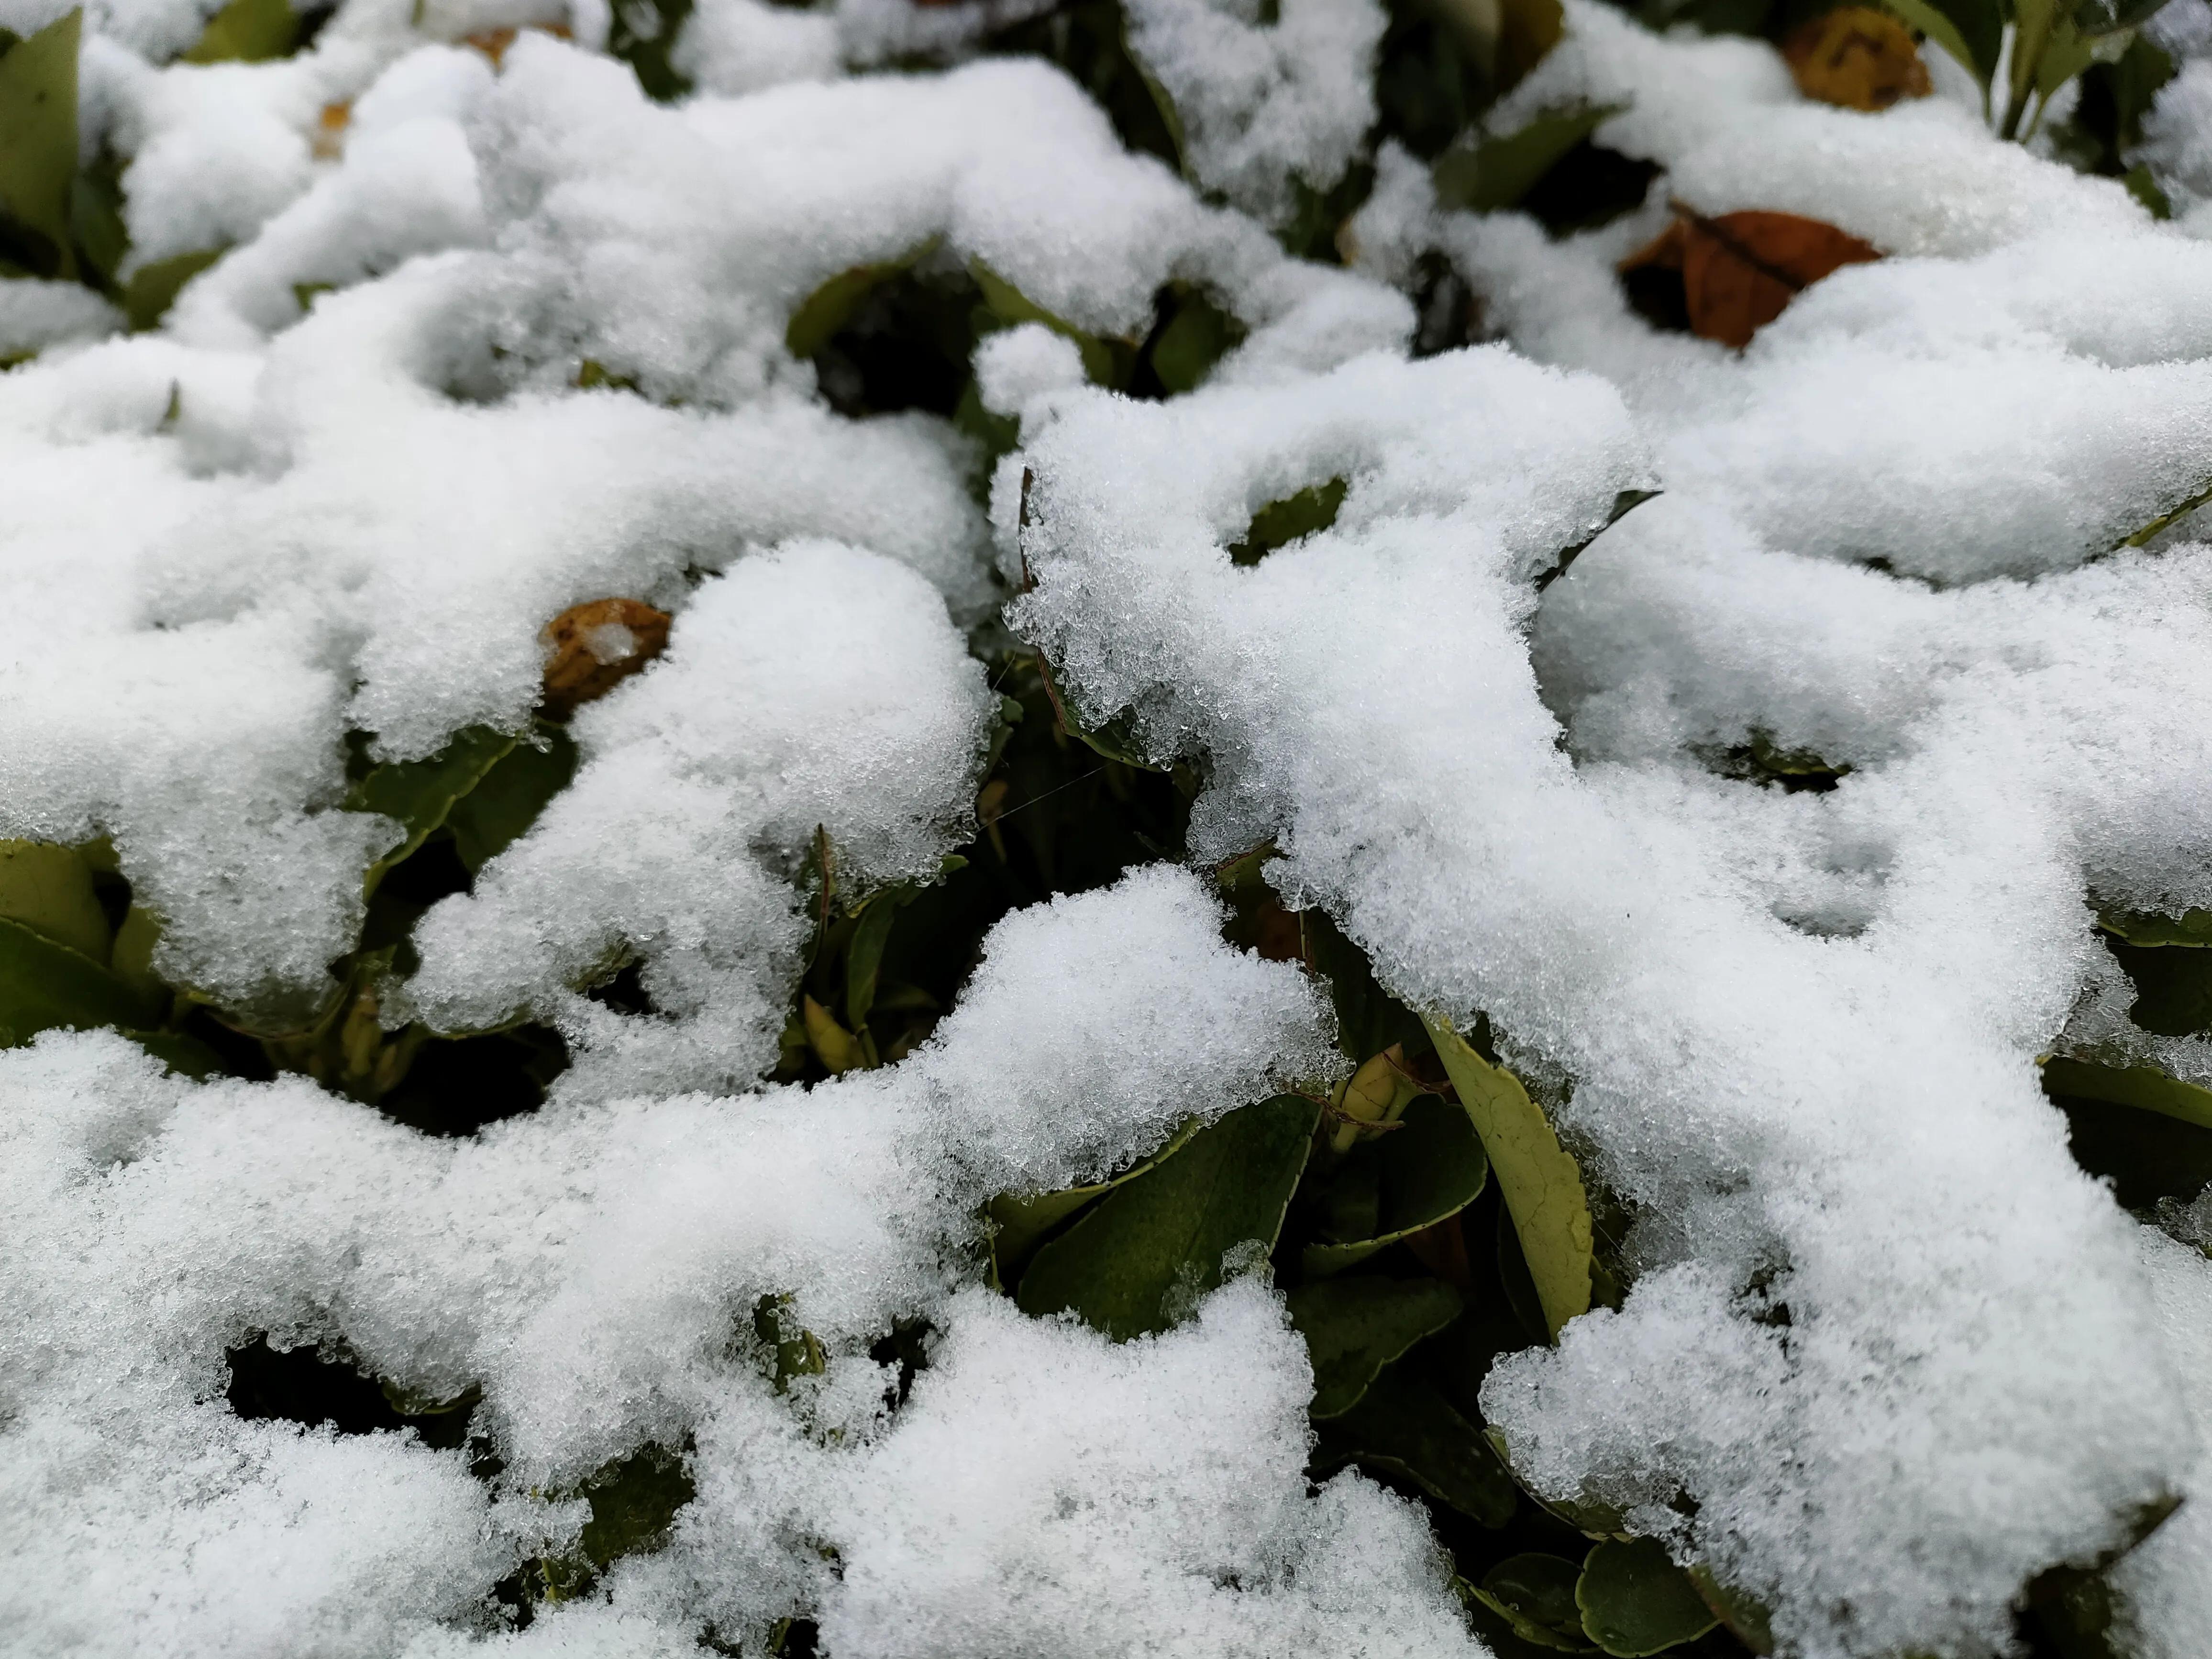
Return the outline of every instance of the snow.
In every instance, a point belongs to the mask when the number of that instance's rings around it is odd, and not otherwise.
[[[1446,214],[1403,149],[1370,149],[1373,0],[1130,0],[1128,44],[1179,112],[1188,176],[1126,150],[1084,91],[1044,63],[974,52],[1033,6],[700,0],[673,49],[695,95],[663,106],[603,52],[606,9],[501,0],[349,0],[301,55],[263,64],[172,63],[204,21],[185,0],[113,0],[87,13],[82,138],[121,157],[134,264],[225,249],[149,332],[79,287],[0,281],[0,425],[13,621],[0,662],[0,837],[112,842],[173,979],[235,1008],[299,1009],[356,940],[390,821],[342,809],[349,732],[393,762],[532,719],[552,617],[611,597],[673,613],[665,655],[573,719],[580,769],[533,828],[423,917],[386,1015],[460,1033],[528,1017],[558,1027],[574,1057],[543,1108],[453,1140],[425,1136],[299,1077],[191,1083],[113,1035],[53,1033],[0,1055],[0,1620],[39,1653],[639,1656],[815,1620],[824,1654],[1476,1654],[1420,1510],[1354,1473],[1309,1485],[1306,1355],[1265,1283],[1233,1278],[1175,1330],[1119,1346],[977,1285],[982,1204],[1097,1179],[1243,1103],[1340,1072],[1326,999],[1297,969],[1228,947],[1203,866],[1273,841],[1277,889],[1328,913],[1409,1006],[1457,1019],[1483,1010],[1594,1178],[1630,1209],[1627,1297],[1493,1368],[1481,1401],[1534,1489],[1607,1504],[1767,1604],[1788,1656],[2003,1652],[2025,1580],[2118,1547],[2137,1505],[2191,1497],[2114,1580],[2144,1659],[2201,1652],[2212,1626],[2204,1253],[2131,1219],[2072,1160],[2034,1060],[2062,1046],[2212,1080],[2207,1043],[2133,1030],[2093,908],[2212,907],[2212,550],[2200,520],[2127,542],[2212,482],[2212,9],[2175,0],[2153,32],[2183,58],[2136,150],[2178,216],[1988,133],[1948,93],[1869,116],[1807,103],[1763,42],[1650,33],[1592,0],[1566,0],[1566,38],[1485,120],[1493,136],[1574,104],[1617,106],[1597,142],[1663,169],[1640,209],[1558,239],[1522,214]],[[1071,708],[1197,775],[1188,869],[1163,863],[1006,915],[933,1036],[896,1064],[803,1087],[769,1083],[810,939],[808,854],[826,839],[846,897],[930,878],[969,840],[1006,630],[1047,653]],[[1038,323],[990,333],[973,358],[977,398],[1022,436],[997,467],[947,418],[836,414],[784,330],[808,295],[858,265],[991,272],[1071,329],[1141,341],[1164,283],[1200,288],[1249,331],[1194,393],[1148,403],[1087,386],[1075,342]],[[1645,325],[1613,275],[1680,204],[1815,216],[1883,252],[1807,289],[1741,353]],[[474,1386],[495,1474],[403,1431],[348,1437],[231,1412],[224,1352],[265,1334],[441,1399]],[[680,1457],[696,1489],[665,1546],[513,1630],[493,1586],[578,1537],[577,1482],[649,1444]],[[1270,229],[1366,161],[1378,179],[1336,269],[1286,258]],[[1415,270],[1440,255],[1476,295],[1487,344],[1409,362]],[[1244,568],[1227,551],[1269,502],[1342,479],[1335,522]],[[774,1383],[751,1317],[772,1297],[822,1343],[824,1371]],[[1723,762],[1759,744],[1850,769],[1826,793],[1758,788]],[[905,1402],[869,1346],[898,1320],[927,1322],[932,1358]],[[580,988],[634,960],[655,1012],[622,1015]],[[525,25],[496,65],[467,36]]]

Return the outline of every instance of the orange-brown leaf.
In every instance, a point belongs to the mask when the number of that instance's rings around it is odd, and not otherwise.
[[[1871,7],[1846,5],[1807,21],[1787,38],[1781,49],[1800,89],[1809,98],[1842,107],[1869,112],[1885,109],[1904,98],[1927,96],[1933,88],[1911,30],[1892,13]]]
[[[1678,219],[1662,235],[1621,263],[1623,273],[1650,268],[1680,269],[1690,331],[1741,349],[1758,330],[1780,314],[1798,292],[1845,264],[1877,259],[1881,256],[1872,246],[1825,222],[1784,213],[1749,210],[1705,219],[1677,206]]]
[[[549,623],[542,635],[548,649],[544,677],[544,707],[548,713],[560,717],[611,690],[620,681],[643,668],[665,648],[671,621],[669,615],[640,601],[623,598],[608,598],[573,606]]]

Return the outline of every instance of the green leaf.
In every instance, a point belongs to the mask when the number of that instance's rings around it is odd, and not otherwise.
[[[1270,502],[1255,513],[1244,536],[1227,549],[1233,564],[1248,568],[1257,564],[1269,553],[1333,526],[1348,491],[1348,481],[1340,476]]]
[[[230,0],[210,21],[198,42],[180,56],[180,62],[199,64],[228,62],[257,63],[289,57],[297,44],[302,21],[287,0]]]
[[[47,1029],[144,1028],[157,1024],[165,1011],[159,1000],[142,996],[99,963],[18,921],[0,918],[0,1048],[21,1045]]]
[[[1881,3],[1942,48],[1972,76],[1983,92],[1985,117],[1988,112],[1990,90],[2002,49],[2004,25],[2002,0],[1879,0]]]
[[[1607,1654],[1618,1659],[1643,1659],[1700,1636],[1720,1622],[1686,1574],[1656,1540],[1641,1539],[1628,1542],[1601,1542],[1587,1556],[1575,1591],[1583,1631]]]
[[[1769,1611],[1754,1597],[1721,1583],[1706,1565],[1698,1562],[1687,1569],[1686,1576],[1710,1608],[1733,1635],[1755,1655],[1769,1656],[1774,1651]]]
[[[78,59],[82,11],[74,9],[33,35],[13,42],[0,58],[0,264],[36,277],[72,279],[78,275],[72,234],[72,207],[78,155]]]
[[[1040,656],[1037,660],[1042,683],[1061,727],[1104,759],[1145,771],[1158,772],[1168,769],[1155,764],[1136,744],[1133,719],[1127,710],[1097,726],[1086,724],[1073,709],[1060,690],[1049,664]]]
[[[908,269],[937,246],[939,240],[933,237],[894,259],[860,265],[833,276],[813,290],[792,313],[786,330],[786,346],[795,358],[811,358],[848,325],[869,295],[883,282]]]
[[[71,228],[80,263],[80,278],[113,295],[115,273],[129,252],[129,237],[122,215],[120,164],[112,152],[103,147],[93,163],[79,170],[72,185]]]
[[[2144,546],[2158,535],[2181,520],[2212,501],[2212,483],[2188,496],[2169,510],[2163,512],[2114,544],[2112,551]]]
[[[156,1000],[166,998],[168,988],[152,969],[152,957],[163,928],[157,915],[143,905],[131,904],[117,932],[107,955],[111,971],[144,998]]]
[[[1435,1382],[1401,1363],[1382,1370],[1350,1411],[1320,1423],[1319,1461],[1326,1467],[1349,1462],[1402,1476],[1450,1507],[1489,1528],[1501,1528],[1510,1522],[1518,1503],[1518,1488],[1476,1425],[1455,1408]]]
[[[2130,1107],[2165,1115],[2200,1127],[2212,1128],[2212,1091],[2173,1079],[2152,1066],[2116,1067],[2055,1055],[2041,1062],[2045,1088],[2054,1094]]]
[[[1589,1309],[1591,1297],[1592,1231],[1589,1210],[1577,1166],[1516,1077],[1487,1062],[1443,1020],[1425,1018],[1425,1024],[1488,1154],[1538,1293],[1549,1331],[1554,1340],[1566,1321]]]
[[[1077,347],[1090,381],[1106,387],[1120,387],[1123,379],[1116,355],[1109,343],[1036,304],[980,259],[970,259],[969,269],[992,314],[1006,325],[1036,322],[1071,340]]]
[[[1142,1176],[1182,1146],[1200,1131],[1197,1120],[1188,1120],[1157,1152],[1104,1182],[1042,1194],[1002,1194],[991,1200],[987,1211],[992,1227],[993,1265],[1001,1285],[1013,1283],[1036,1246],[1063,1223],[1115,1188]]]
[[[777,1394],[786,1393],[793,1378],[805,1375],[820,1376],[826,1369],[826,1357],[816,1335],[798,1325],[790,1310],[790,1297],[763,1297],[756,1305],[753,1320],[756,1334],[773,1355],[773,1382]]]
[[[846,952],[846,1023],[856,1032],[865,1025],[874,1004],[884,952],[898,911],[915,898],[916,889],[903,884],[872,895],[862,908]]]
[[[2139,1029],[2164,1036],[2190,1036],[2212,1030],[2212,951],[2186,946],[2140,947],[2111,938],[2106,945],[2128,975],[2137,994],[2130,1011],[2130,1018]]]
[[[0,914],[100,964],[108,964],[111,955],[110,927],[94,890],[91,869],[76,850],[53,843],[21,840],[0,842]]]
[[[1484,213],[1497,211],[1516,205],[1556,163],[1607,120],[1625,111],[1626,104],[1546,112],[1514,133],[1453,146],[1432,163],[1431,177],[1440,208]]]
[[[456,852],[471,875],[528,830],[551,799],[568,786],[579,763],[575,744],[562,726],[540,720],[483,775],[475,787],[453,802],[445,819],[453,836]]]
[[[432,833],[444,824],[455,803],[465,796],[519,744],[516,736],[484,727],[471,727],[456,735],[440,753],[422,760],[378,764],[355,783],[342,803],[345,811],[378,813],[398,821],[406,834],[400,843],[371,864],[365,877],[365,892],[373,892],[386,872],[417,850]]]
[[[211,1048],[195,1038],[181,1034],[164,1031],[126,1030],[123,1034],[165,1063],[169,1070],[198,1081],[227,1073],[228,1068],[220,1055]]]
[[[187,252],[142,265],[125,284],[122,304],[130,326],[134,331],[145,331],[156,327],[169,311],[183,285],[221,258],[225,249],[216,248]]]
[[[630,64],[642,90],[652,99],[664,103],[682,96],[693,89],[690,80],[674,68],[670,53],[694,8],[695,0],[635,0],[612,8],[606,41],[606,52]]]
[[[607,1464],[585,1482],[581,1494],[589,1500],[592,1517],[583,1527],[580,1540],[583,1554],[602,1571],[623,1556],[655,1551],[665,1544],[677,1512],[694,1498],[696,1487],[683,1459],[654,1446],[647,1446],[629,1457]]]
[[[1363,1198],[1371,1191],[1371,1209],[1365,1212],[1370,1231],[1358,1235],[1332,1221],[1329,1230],[1338,1242],[1309,1243],[1301,1261],[1309,1277],[1330,1275],[1461,1211],[1478,1196],[1487,1182],[1489,1163],[1468,1113],[1434,1095],[1423,1095],[1408,1103],[1396,1129],[1353,1147],[1331,1188]],[[1366,1206],[1355,1202],[1347,1206],[1347,1215],[1358,1215]]]
[[[2178,918],[2151,912],[2106,909],[2100,911],[2098,926],[2128,944],[2142,947],[2179,946],[2212,947],[2212,910],[2191,908]]]
[[[1474,1592],[1483,1604],[1508,1620],[1517,1637],[1537,1646],[1568,1652],[1595,1651],[1584,1632],[1575,1594],[1581,1571],[1571,1559],[1543,1553],[1531,1553],[1509,1557],[1489,1570]]]
[[[1456,1319],[1463,1306],[1459,1292],[1437,1279],[1401,1280],[1364,1276],[1306,1285],[1287,1294],[1291,1322],[1306,1340],[1316,1387],[1310,1413],[1317,1419],[1338,1416],[1354,1407],[1385,1365]]]
[[[1663,493],[1656,489],[1630,489],[1618,492],[1603,524],[1583,540],[1563,550],[1555,562],[1535,578],[1534,586],[1539,593],[1564,574],[1573,562],[1607,530],[1636,507]]]
[[[1026,1313],[1043,1317],[1068,1309],[1118,1341],[1170,1328],[1225,1277],[1224,1257],[1263,1255],[1272,1249],[1310,1150],[1320,1107],[1298,1095],[1281,1095],[1233,1112],[1206,1128],[1143,1176],[1118,1186],[1063,1234],[1039,1249],[1022,1279],[1016,1299]]]
[[[1179,283],[1170,285],[1175,309],[1148,344],[1147,358],[1165,393],[1176,395],[1189,392],[1203,382],[1222,356],[1245,337],[1246,330],[1235,317],[1215,304],[1205,292],[1193,285]]]
[[[2148,163],[2137,163],[2121,176],[2121,182],[2129,193],[2155,221],[2167,221],[2172,217],[2172,201],[2155,181]],[[2194,511],[2194,507],[2212,499],[2212,489],[2181,511]],[[2142,545],[2141,542],[2130,538],[2121,545]],[[2157,528],[2165,528],[2162,522]]]

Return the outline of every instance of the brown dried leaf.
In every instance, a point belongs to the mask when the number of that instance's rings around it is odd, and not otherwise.
[[[1643,270],[1680,270],[1690,331],[1741,349],[1758,330],[1780,314],[1798,292],[1847,264],[1871,261],[1882,257],[1871,245],[1821,222],[1779,212],[1749,210],[1704,218],[1676,204],[1677,220],[1656,240],[1620,264],[1623,275]]]
[[[1932,87],[1910,27],[1891,13],[1871,7],[1846,5],[1807,21],[1787,38],[1781,49],[1800,89],[1809,98],[1842,107],[1870,112],[1887,108],[1901,99],[1929,96]]]
[[[543,630],[548,654],[544,676],[544,708],[550,715],[564,716],[577,707],[605,695],[624,678],[643,668],[665,648],[671,622],[669,615],[640,601],[623,598],[608,598],[578,605],[561,613]]]
[[[311,140],[312,154],[318,160],[337,159],[342,153],[344,146],[344,135],[349,125],[352,105],[350,100],[325,104],[320,110],[316,128]]]
[[[502,68],[504,54],[518,37],[519,30],[514,27],[501,27],[478,31],[465,37],[463,44],[473,48],[488,58],[495,70]],[[572,32],[566,23],[537,23],[527,26],[562,40],[572,39]]]

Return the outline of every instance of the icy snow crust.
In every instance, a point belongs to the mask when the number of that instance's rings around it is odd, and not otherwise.
[[[1190,112],[1195,190],[1120,147],[1095,106],[1034,62],[847,79],[842,65],[951,46],[1019,8],[846,6],[819,15],[703,0],[677,51],[700,96],[654,106],[622,64],[526,33],[499,72],[446,40],[559,9],[354,0],[295,60],[154,69],[201,27],[197,4],[119,1],[88,14],[84,100],[131,149],[137,257],[230,244],[155,334],[112,338],[109,308],[49,285],[0,283],[0,350],[46,349],[0,380],[1,548],[18,617],[0,672],[0,836],[113,840],[137,890],[166,918],[163,971],[232,1002],[298,997],[353,940],[388,821],[337,811],[348,728],[400,759],[529,714],[547,617],[612,592],[677,612],[666,659],[578,717],[582,769],[535,828],[422,923],[411,1007],[446,1030],[549,1018],[579,1054],[547,1108],[457,1142],[427,1139],[302,1081],[187,1083],[114,1036],[55,1034],[0,1056],[0,1627],[36,1653],[678,1654],[803,1613],[830,1654],[1474,1655],[1417,1510],[1355,1474],[1306,1485],[1306,1354],[1266,1290],[1233,1280],[1176,1332],[1118,1347],[975,1288],[979,1203],[1098,1177],[1170,1134],[1334,1066],[1323,1000],[1293,970],[1231,951],[1199,877],[1166,868],[1008,917],[933,1039],[896,1066],[803,1090],[761,1087],[799,969],[800,860],[820,824],[863,886],[927,877],[963,839],[994,704],[962,635],[997,611],[1051,655],[1078,709],[1207,768],[1192,834],[1201,859],[1275,841],[1277,887],[1332,913],[1407,1002],[1456,1018],[1485,1009],[1594,1172],[1636,1208],[1631,1295],[1493,1371],[1484,1404],[1542,1491],[1610,1504],[1769,1602],[1786,1653],[1992,1652],[2025,1577],[2116,1545],[2134,1505],[2192,1497],[2120,1579],[2146,1653],[2197,1653],[2212,1623],[2203,1258],[2134,1225],[2070,1161],[2033,1057],[2100,1030],[2087,893],[2147,908],[2212,904],[2203,781],[2212,772],[2212,552],[2183,526],[2143,550],[2101,556],[2212,472],[2212,250],[1934,100],[1868,118],[1804,104],[1764,46],[1660,38],[1571,0],[1568,37],[1492,119],[1498,131],[1571,100],[1628,104],[1600,137],[1668,170],[1640,215],[1556,243],[1523,218],[1437,215],[1419,169],[1391,152],[1352,238],[1368,276],[1287,262],[1262,228],[1352,157],[1381,11],[1358,0],[1284,0],[1279,26],[1198,0],[1133,4],[1132,46]],[[1078,327],[1130,330],[1168,278],[1206,284],[1253,330],[1200,391],[1155,405],[1091,392],[1060,336],[1009,331],[977,367],[1025,442],[979,509],[966,441],[929,416],[841,420],[781,344],[792,307],[841,270],[911,258],[984,264]],[[1830,277],[1735,356],[1630,314],[1609,267],[1662,224],[1668,199],[1820,216],[1892,256]],[[343,1439],[231,1413],[223,1350],[265,1330],[440,1398],[476,1385],[506,1469],[493,1484],[406,1434]],[[618,1565],[611,1595],[486,1635],[483,1598],[520,1560],[572,1542],[584,1508],[547,1496],[646,1443],[688,1447],[696,1490],[666,1549]],[[1509,343],[1409,364],[1410,305],[1382,283],[1432,249],[1455,261]],[[2200,58],[2146,121],[2146,154],[2183,207],[2211,196]],[[1243,570],[1225,552],[1261,506],[1337,477],[1351,485],[1335,525]],[[1698,758],[1760,737],[1855,769],[1830,796],[1753,790]],[[777,1395],[750,1346],[753,1305],[785,1295],[830,1364]],[[896,1414],[869,1340],[916,1315],[942,1334]],[[625,1019],[571,988],[614,954],[639,957],[661,1015]],[[1662,488],[1548,586],[1625,490]],[[342,158],[314,158],[316,112],[354,100]],[[571,389],[586,359],[645,394]]]

